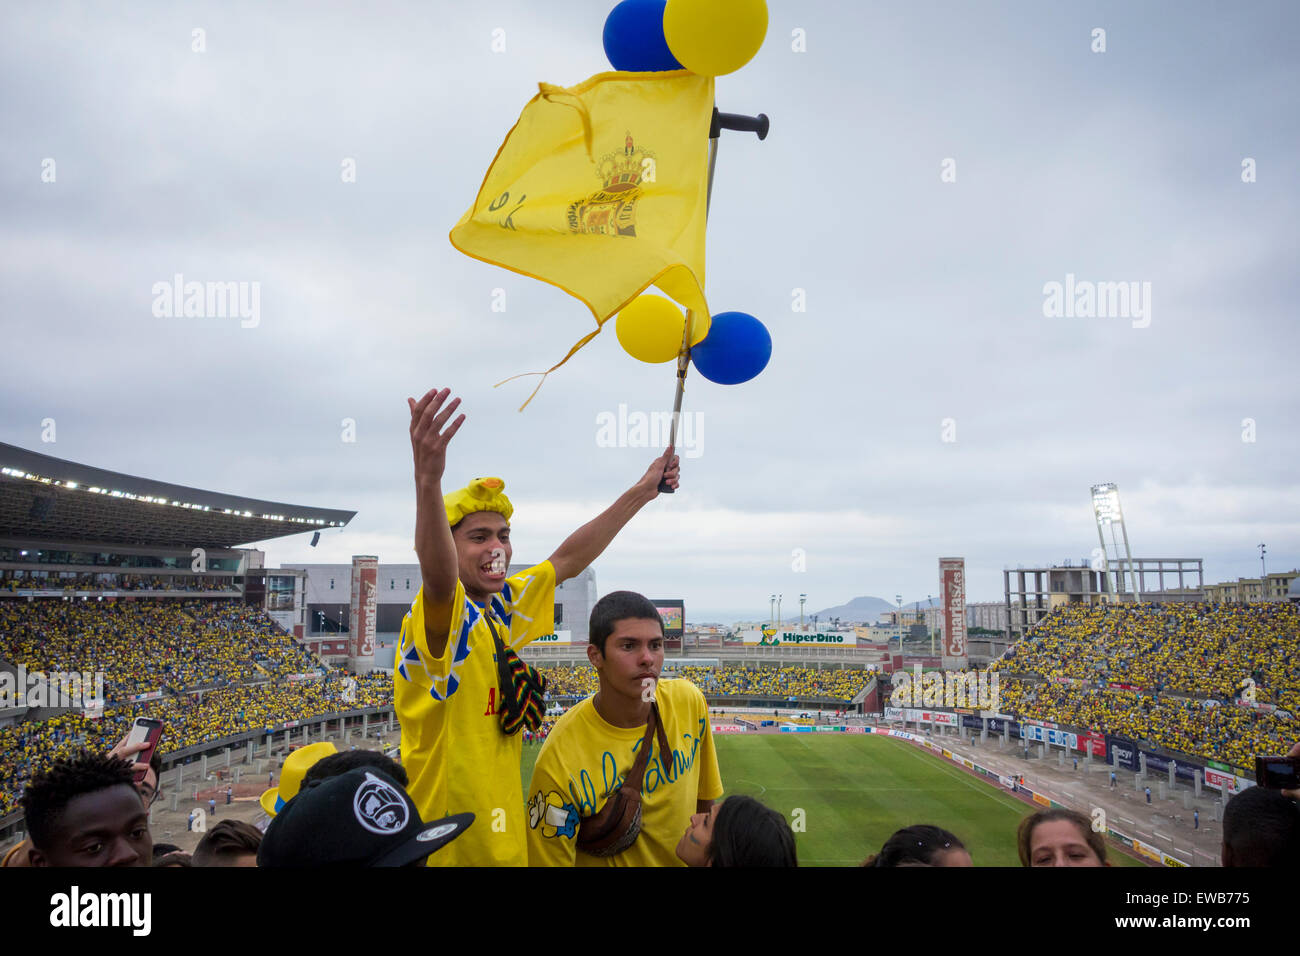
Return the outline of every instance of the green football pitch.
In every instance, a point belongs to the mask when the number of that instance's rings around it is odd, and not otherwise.
[[[1019,866],[1016,845],[1016,827],[1031,810],[1026,803],[939,758],[905,742],[869,734],[782,734],[714,735],[725,793],[748,794],[781,812],[794,824],[799,818],[794,811],[802,810],[803,833],[795,829],[800,866],[855,866],[878,849],[894,831],[912,824],[933,824],[955,833],[966,845],[976,866]],[[526,788],[539,747],[524,747],[522,777]],[[1115,866],[1141,866],[1138,861],[1112,850],[1108,857]]]

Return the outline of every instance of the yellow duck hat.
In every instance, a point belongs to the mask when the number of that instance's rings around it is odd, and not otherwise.
[[[481,477],[474,479],[464,488],[444,496],[445,511],[448,522],[453,527],[471,513],[484,511],[501,513],[508,522],[513,513],[513,506],[504,493],[504,481],[497,477]]]
[[[339,752],[332,742],[318,742],[295,750],[284,760],[279,786],[265,791],[261,796],[259,801],[264,811],[273,818],[280,809],[299,792],[303,779],[310,768],[321,759]]]

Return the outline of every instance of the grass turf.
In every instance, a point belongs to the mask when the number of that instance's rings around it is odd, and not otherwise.
[[[799,859],[802,866],[855,866],[878,849],[893,832],[905,826],[923,823],[940,826],[956,834],[966,845],[976,866],[1019,866],[1015,838],[1017,825],[1032,809],[1024,802],[956,767],[905,742],[868,734],[748,734],[714,736],[725,794],[749,794],[794,820],[794,809],[803,809],[804,832],[796,832]],[[526,789],[539,747],[524,747],[522,777]],[[1109,857],[1116,866],[1141,866],[1137,861],[1112,850]]]

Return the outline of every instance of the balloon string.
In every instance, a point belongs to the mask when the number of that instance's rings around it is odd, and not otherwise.
[[[600,332],[600,327],[577,342],[569,351],[563,359],[545,372],[536,372],[520,373],[496,383],[493,387],[499,387],[507,382],[518,378],[536,375],[540,375],[542,379],[524,403],[520,406],[519,411],[523,411],[536,395],[544,383],[545,379],[549,374],[562,366],[579,350]]]
[[[585,149],[590,160],[594,163],[593,142],[593,134],[590,116],[588,111],[581,99],[564,88],[546,83],[539,83],[539,90],[542,97],[548,101],[573,108],[578,112],[582,122]],[[557,97],[565,97],[575,102],[561,102]]]

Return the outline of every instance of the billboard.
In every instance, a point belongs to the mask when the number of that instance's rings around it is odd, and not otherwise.
[[[651,599],[651,602],[659,613],[662,621],[666,648],[677,649],[681,647],[685,624],[684,613],[684,601],[672,599]]]
[[[568,630],[561,630],[548,635],[541,636],[535,639],[533,643],[537,646],[553,647],[556,646],[570,646],[572,643],[571,636],[572,632]]]
[[[1072,749],[1077,749],[1078,739],[1076,734],[1046,727],[1021,723],[1021,739],[1046,743],[1052,746],[1060,746]]]
[[[1106,750],[1105,733],[1095,730],[1089,730],[1086,734],[1079,737],[1079,749],[1096,757],[1105,758]]]
[[[901,720],[909,722],[928,722],[935,725],[960,726],[960,715],[950,712],[886,706],[883,711],[886,720]]]
[[[1107,740],[1110,759],[1111,763],[1125,769],[1136,772],[1140,769],[1137,747],[1133,742],[1108,735]]]
[[[846,647],[857,647],[857,635],[852,632],[819,632],[783,631],[768,627],[761,630],[753,630],[742,632],[742,640],[745,645],[775,646],[784,645]]]
[[[350,619],[353,625],[350,642],[350,657],[373,660],[375,649],[378,556],[364,556],[353,556],[350,598]]]
[[[968,662],[966,620],[966,599],[963,558],[939,558],[939,564],[942,605],[942,653],[944,669],[961,669],[966,667]]]

